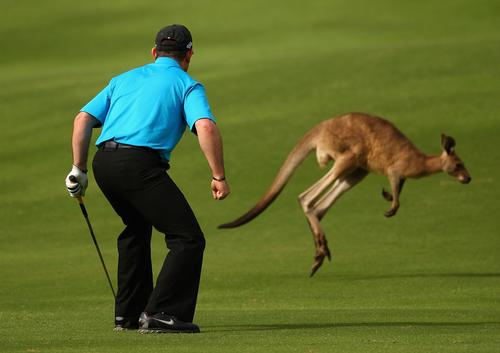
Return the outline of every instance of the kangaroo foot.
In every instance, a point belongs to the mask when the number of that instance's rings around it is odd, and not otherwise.
[[[316,244],[316,252],[315,259],[320,256],[324,257],[328,257],[329,261],[331,261],[331,254],[330,250],[328,246],[328,242],[324,234],[320,234],[318,237]]]
[[[385,188],[383,188],[382,193],[383,198],[388,201],[393,201],[393,197],[391,193],[385,190]]]
[[[330,262],[331,260],[331,253],[329,249],[327,244],[325,244],[323,248],[322,249],[322,250],[328,259]]]
[[[325,244],[316,250],[316,253],[314,257],[314,262],[312,266],[310,276],[311,278],[322,265],[325,258],[326,256],[331,262],[331,253],[327,245]]]
[[[315,260],[312,266],[310,276],[311,278],[321,266],[324,260],[325,255],[319,255],[321,256],[316,255],[314,259],[316,259]]]

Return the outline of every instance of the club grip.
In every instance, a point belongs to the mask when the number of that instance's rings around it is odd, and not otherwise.
[[[86,218],[87,216],[87,212],[83,203],[83,200],[81,196],[77,196],[76,198],[78,202],[79,203],[83,213]],[[73,175],[71,175],[68,177],[70,181],[74,183],[78,183],[78,182],[77,178]]]

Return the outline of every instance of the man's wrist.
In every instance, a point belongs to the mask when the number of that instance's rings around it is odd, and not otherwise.
[[[77,169],[81,172],[85,174],[87,174],[88,170],[86,168],[82,168],[74,164],[73,163],[73,167]]]
[[[225,176],[214,176],[211,178],[215,181],[221,182],[226,180]]]

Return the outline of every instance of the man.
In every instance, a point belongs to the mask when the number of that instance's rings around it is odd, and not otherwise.
[[[81,110],[75,119],[72,141],[73,155],[73,167],[66,180],[68,191],[73,198],[83,196],[87,185],[87,157],[92,129],[102,126],[102,131],[96,143],[98,149],[93,161],[93,171],[97,183],[117,214],[122,218],[125,228],[118,238],[118,289],[115,307],[115,330],[138,329],[142,332],[199,332],[198,326],[192,323],[195,310],[205,243],[204,236],[190,207],[183,195],[167,174],[171,152],[179,141],[186,127],[196,134],[212,173],[211,189],[214,199],[223,200],[229,193],[229,187],[225,179],[221,137],[208,103],[203,86],[191,78],[187,73],[193,53],[191,33],[183,25],[171,25],[159,30],[152,53],[155,62],[132,70],[113,78],[105,88]],[[150,245],[152,227],[163,233],[169,250],[154,287],[153,285]],[[79,183],[73,183],[69,176],[74,176]]]

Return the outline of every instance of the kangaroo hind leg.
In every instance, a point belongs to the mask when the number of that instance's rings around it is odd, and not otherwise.
[[[311,226],[311,230],[315,228],[319,230],[318,234],[313,232],[315,236],[315,241],[316,251],[311,271],[311,277],[321,266],[326,255],[330,261],[331,259],[331,255],[325,235],[320,225],[320,222],[332,205],[347,191],[364,179],[368,173],[366,170],[358,169],[346,176],[339,178],[334,184],[313,207],[313,210],[307,216],[310,223],[316,226]]]
[[[320,224],[320,220],[322,216],[318,217],[318,205],[322,205],[321,210],[328,207],[324,204],[324,200],[329,200],[328,195],[334,194],[337,189],[346,175],[350,175],[354,168],[353,158],[338,158],[330,171],[311,187],[299,196],[299,200],[310,226],[314,241],[316,252],[311,277],[322,264],[325,257],[331,258],[331,254],[327,244],[325,234]],[[337,197],[344,192],[342,190]],[[332,188],[328,191],[325,191],[330,187]],[[331,203],[335,201],[334,199]]]
[[[364,179],[368,175],[368,171],[359,168],[357,169],[347,176],[341,179],[338,179],[339,183],[335,186],[328,192],[324,196],[317,204],[315,207],[317,214],[319,220],[321,220],[330,208],[338,199],[344,193],[350,189]]]
[[[342,156],[336,160],[333,166],[324,176],[305,191],[299,195],[299,201],[305,213],[309,211],[312,205],[317,201],[330,185],[331,185],[341,176],[345,174],[349,174],[352,170],[356,169],[354,155],[349,154],[349,155]],[[327,157],[323,156],[321,159],[326,160]],[[325,152],[321,152],[322,156]]]

